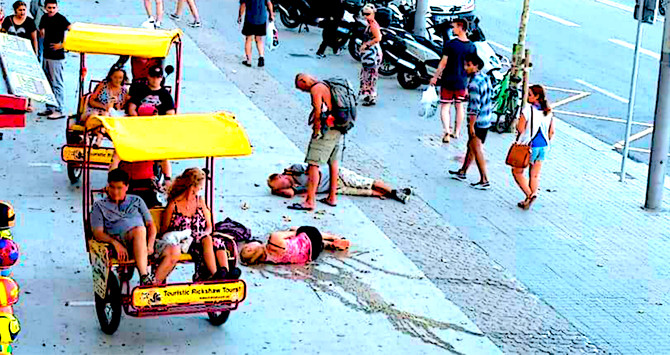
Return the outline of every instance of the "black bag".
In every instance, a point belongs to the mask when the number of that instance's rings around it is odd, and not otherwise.
[[[236,242],[246,242],[252,239],[252,235],[250,229],[245,226],[239,222],[233,220],[227,217],[224,221],[215,223],[214,231],[217,232],[233,236]]]

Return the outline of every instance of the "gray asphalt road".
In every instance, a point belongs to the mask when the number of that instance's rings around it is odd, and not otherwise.
[[[581,114],[621,119],[626,118],[635,39],[637,23],[632,16],[633,1],[583,0],[564,0],[560,1],[532,1],[528,29],[527,46],[531,49],[535,67],[531,75],[531,81],[554,87],[591,92],[589,96],[560,107],[560,110]],[[644,25],[644,32],[634,117],[637,122],[653,123],[655,102],[662,32],[662,23],[658,22],[654,25]],[[521,8],[519,2],[506,0],[477,0],[477,11],[489,40],[510,47],[516,40]],[[561,118],[609,144],[624,140],[625,123],[559,113]],[[651,135],[646,135],[632,144],[637,148],[649,148]],[[649,154],[635,153],[634,158],[646,162]],[[637,124],[633,129],[633,134],[648,128]],[[565,94],[552,93],[554,101],[564,98]],[[503,53],[507,53],[498,47],[493,47]]]

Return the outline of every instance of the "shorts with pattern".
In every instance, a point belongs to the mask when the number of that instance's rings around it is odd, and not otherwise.
[[[362,176],[350,170],[340,167],[338,175],[338,186],[337,193],[343,195],[366,196],[372,196],[374,179]]]
[[[320,166],[337,160],[339,151],[339,142],[342,135],[339,131],[331,129],[326,132],[321,138],[312,138],[309,143],[305,161],[306,163]]]

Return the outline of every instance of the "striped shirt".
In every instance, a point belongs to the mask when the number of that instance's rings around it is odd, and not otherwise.
[[[468,86],[469,98],[468,111],[468,115],[472,115],[476,116],[475,126],[479,128],[489,128],[492,123],[492,111],[493,106],[492,101],[492,88],[488,77],[483,72],[478,72],[473,76],[471,77]]]

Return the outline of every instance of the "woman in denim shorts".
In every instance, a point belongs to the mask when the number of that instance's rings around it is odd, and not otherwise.
[[[525,168],[512,168],[512,173],[515,180],[525,195],[525,199],[517,204],[518,207],[527,210],[537,198],[539,186],[540,173],[543,161],[545,160],[550,148],[550,143],[555,132],[553,115],[546,99],[545,91],[543,87],[539,85],[534,85],[529,88],[528,97],[528,104],[524,106],[517,127],[520,142],[531,146],[531,153],[528,180],[524,175]]]

